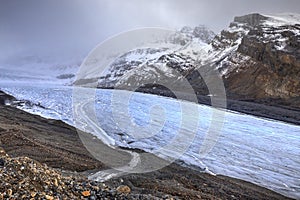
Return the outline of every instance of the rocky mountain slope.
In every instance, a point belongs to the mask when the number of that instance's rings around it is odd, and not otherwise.
[[[170,82],[177,82],[184,78],[179,75],[189,75],[196,67],[195,63],[198,58],[197,54],[205,54],[204,50],[210,41],[214,38],[215,34],[202,25],[194,28],[186,27],[182,28],[181,30],[166,38],[166,44],[157,48],[151,47],[152,48],[147,47],[133,50],[118,57],[111,65],[105,74],[99,78],[98,86],[104,88],[110,88],[126,86],[135,87],[141,86],[141,83],[146,82],[154,84],[161,83],[165,81]]]
[[[117,58],[102,77],[94,77],[93,82],[98,78],[98,87],[105,88],[135,88],[142,87],[153,93],[158,89],[166,89],[158,86],[166,84],[176,85],[176,90],[183,92],[186,91],[186,82],[187,79],[197,95],[208,95],[209,92],[202,77],[207,75],[203,72],[215,71],[219,72],[224,81],[227,95],[230,99],[239,100],[254,101],[260,103],[271,104],[296,108],[300,108],[300,81],[299,77],[300,73],[300,14],[282,14],[273,16],[258,14],[250,14],[239,17],[235,17],[229,27],[216,36],[210,31],[202,26],[194,28],[185,27],[168,39],[169,43],[175,44],[175,46],[162,48],[146,48],[133,50]],[[199,68],[202,74],[199,73]]]
[[[260,101],[273,98],[275,102],[280,100],[286,104],[300,108],[300,98],[299,100],[300,89],[300,15],[290,15],[268,16],[257,14],[252,14],[241,17],[236,17],[234,21],[230,24],[230,28],[224,31],[216,37],[212,44],[215,50],[221,51],[229,45],[238,42],[237,48],[219,62],[218,69],[222,72],[228,96],[231,98],[246,100],[254,99]]]

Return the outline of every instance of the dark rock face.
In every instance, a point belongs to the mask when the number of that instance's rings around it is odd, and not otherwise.
[[[291,31],[284,31],[280,33],[280,28],[270,28],[265,30],[259,29],[254,29],[249,32],[242,40],[242,42],[238,48],[238,52],[243,54],[249,56],[257,61],[261,62],[265,64],[269,65],[273,72],[277,73],[280,75],[285,76],[291,73],[292,74],[299,72],[299,62],[300,56],[299,52],[300,42],[300,37],[296,35]],[[257,35],[270,35],[271,32],[279,34],[278,39],[286,39],[286,46],[281,50],[276,49],[277,42],[271,39],[266,38],[262,37],[257,37]],[[280,27],[285,28],[289,29],[289,27]],[[266,34],[266,30],[270,32]],[[296,27],[294,28],[300,30],[300,29]]]
[[[238,52],[251,57],[255,61],[257,62],[256,65],[257,70],[261,71],[255,78],[253,83],[259,87],[265,90],[265,97],[278,97],[287,98],[299,96],[300,92],[300,62],[298,57],[297,50],[300,46],[293,48],[289,46],[290,51],[284,51],[276,50],[273,42],[265,43],[254,37],[244,37],[240,46],[239,47]]]
[[[292,105],[296,107],[300,107],[300,101],[294,99],[298,99],[300,94],[300,35],[298,34],[300,29],[300,25],[286,25],[270,26],[263,23],[268,18],[258,14],[252,14],[240,17],[236,17],[234,21],[231,25],[232,28],[237,24],[248,32],[235,32],[223,31],[220,36],[215,38],[215,48],[220,49],[228,47],[231,43],[227,43],[221,41],[234,41],[241,36],[241,42],[236,51],[232,52],[227,58],[228,61],[221,64],[220,68],[236,68],[224,76],[224,80],[229,98],[244,100],[255,99],[259,100],[264,99],[270,99],[270,101],[277,99],[283,99],[284,104]]]

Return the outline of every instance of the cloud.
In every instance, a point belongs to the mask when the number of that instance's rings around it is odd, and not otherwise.
[[[216,32],[218,32],[229,24],[234,16],[247,14],[253,12],[271,13],[286,12],[300,12],[299,4],[298,0],[267,0],[263,1],[259,0],[188,0],[92,0],[29,0],[25,1],[13,0],[0,0],[0,60],[19,54],[49,55],[64,56],[67,54],[73,55],[78,54],[85,54],[100,42],[113,35],[131,29],[141,27],[161,27],[177,29],[186,25],[194,26],[200,24],[205,24]]]

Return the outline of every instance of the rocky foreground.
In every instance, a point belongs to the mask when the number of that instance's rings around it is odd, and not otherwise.
[[[288,198],[269,190],[245,181],[223,176],[214,176],[174,164],[154,172],[143,174],[130,174],[120,177],[112,179],[104,183],[99,183],[87,180],[86,176],[90,174],[90,170],[98,171],[108,168],[92,157],[82,144],[75,129],[60,121],[45,119],[41,117],[29,114],[13,107],[5,105],[5,100],[14,98],[3,93],[0,93],[0,146],[2,147],[0,151],[0,199],[288,199]]]
[[[3,149],[0,149],[0,175],[1,179],[0,184],[0,199],[45,199],[49,200],[62,199],[131,199],[139,196],[130,195],[130,188],[124,185],[120,185],[116,188],[111,188],[101,183],[93,182],[77,176],[65,176],[58,170],[53,169],[44,164],[35,161],[27,157],[22,157],[12,158],[7,155]]]

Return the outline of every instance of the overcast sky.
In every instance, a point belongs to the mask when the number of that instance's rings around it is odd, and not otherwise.
[[[183,26],[187,25],[192,26],[202,24],[206,25],[216,33],[228,26],[235,16],[256,12],[264,13],[268,14],[272,13],[293,12],[300,13],[300,6],[299,0],[0,0],[0,60],[17,55],[42,55],[46,54],[53,55],[69,54],[70,55],[85,54],[100,42],[114,34],[135,28],[148,27],[161,27],[178,29]]]

